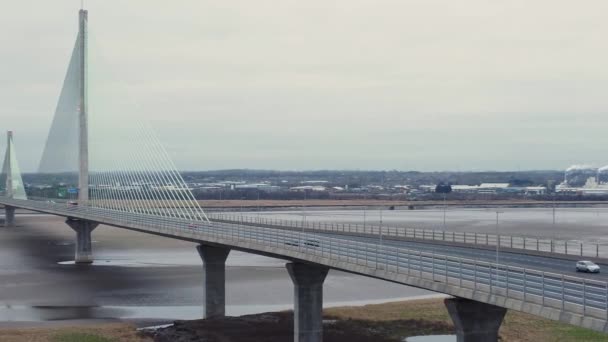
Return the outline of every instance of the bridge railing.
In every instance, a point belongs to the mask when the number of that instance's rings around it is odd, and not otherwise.
[[[406,283],[415,284],[417,280],[428,281],[429,289],[438,283],[458,290],[467,289],[474,293],[491,294],[535,304],[604,320],[608,320],[608,283],[594,280],[465,258],[449,256],[441,253],[427,252],[386,244],[379,239],[372,242],[322,234],[318,231],[277,229],[266,225],[251,226],[246,217],[234,222],[192,222],[187,220],[89,207],[68,207],[62,204],[15,200],[2,200],[1,202],[24,208],[38,210],[64,216],[93,220],[101,223],[198,241],[206,241],[268,252],[271,247],[274,254],[288,256],[293,252],[312,257],[322,257],[313,259],[334,268],[357,271],[363,265],[373,276],[395,281],[404,277]],[[457,294],[453,289],[446,293]]]
[[[266,246],[306,253],[355,266],[363,266],[373,269],[428,280],[488,294],[494,294],[531,303],[603,319],[608,319],[608,283],[559,274],[464,258],[447,256],[439,253],[417,251],[412,249],[395,247],[379,243],[372,243],[355,240],[347,240],[306,231],[291,231],[266,227],[252,227],[244,220],[238,223],[216,223],[191,227],[194,231],[210,237],[226,239],[236,245],[240,242],[259,244],[261,249]],[[183,231],[185,221],[180,228],[174,228],[174,222],[168,222],[162,229],[169,230]]]
[[[261,245],[270,244],[280,248],[301,251],[330,259],[411,277],[415,277],[481,292],[498,295],[540,305],[608,320],[608,283],[560,274],[486,262],[472,259],[447,256],[437,253],[429,253],[406,248],[400,248],[379,243],[371,243],[355,240],[344,241],[344,239],[302,231],[289,231],[260,227],[253,228],[244,220],[231,229],[231,239],[248,241],[252,239]]]
[[[600,244],[579,241],[563,240],[555,240],[550,238],[469,232],[461,232],[404,227],[369,225],[313,221],[276,219],[256,216],[249,216],[221,213],[210,213],[209,218],[217,220],[235,222],[243,221],[248,224],[253,224],[294,229],[304,229],[310,231],[318,231],[348,234],[370,235],[436,241],[471,244],[482,246],[498,246],[502,248],[509,248],[568,255],[575,255],[583,257],[608,257],[608,246]]]

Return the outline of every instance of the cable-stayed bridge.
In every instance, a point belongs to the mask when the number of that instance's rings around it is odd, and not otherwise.
[[[544,251],[538,239],[535,248],[516,238],[490,235],[457,237],[449,232],[400,229],[384,230],[380,227],[348,228],[331,223],[293,222],[223,214],[207,215],[197,202],[161,144],[148,125],[137,122],[127,125],[129,112],[116,112],[112,106],[123,106],[112,94],[113,87],[105,89],[97,84],[91,61],[87,11],[81,10],[79,16],[79,30],[39,168],[39,174],[51,183],[61,179],[61,189],[39,188],[27,195],[21,175],[12,133],[8,134],[6,154],[2,171],[2,195],[0,201],[5,207],[7,226],[15,226],[15,208],[21,208],[66,217],[66,222],[76,233],[75,261],[84,264],[92,262],[91,233],[99,224],[108,225],[171,238],[196,242],[204,267],[204,306],[205,318],[225,315],[225,261],[231,249],[288,260],[287,269],[294,284],[294,341],[322,341],[323,282],[330,268],[452,295],[446,304],[455,324],[459,341],[496,341],[500,325],[508,308],[608,333],[608,280],[604,275],[572,277],[573,257],[550,243],[550,249]],[[581,243],[579,252],[601,259],[598,251],[585,249]],[[502,248],[500,263],[495,257],[493,246]]]

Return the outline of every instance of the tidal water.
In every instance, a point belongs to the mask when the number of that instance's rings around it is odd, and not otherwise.
[[[93,233],[95,264],[86,266],[73,264],[73,233],[61,218],[43,215],[23,215],[17,217],[18,227],[9,229],[0,227],[0,322],[37,322],[82,319],[124,319],[166,321],[177,319],[193,319],[202,317],[202,265],[194,244],[100,225]],[[236,315],[291,309],[293,305],[293,286],[285,268],[285,261],[233,251],[227,262],[227,314]],[[335,271],[331,271],[324,284],[324,306],[360,305],[436,295],[428,291]]]

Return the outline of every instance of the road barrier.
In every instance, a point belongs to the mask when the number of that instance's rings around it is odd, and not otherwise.
[[[318,231],[338,233],[358,234],[426,240],[470,244],[485,246],[498,246],[504,248],[510,248],[567,255],[575,255],[583,257],[608,257],[608,246],[599,244],[578,241],[556,240],[548,238],[490,234],[473,232],[461,232],[403,227],[368,225],[310,221],[288,220],[220,213],[212,213],[208,215],[212,219],[229,222],[243,222],[248,224],[270,226],[279,228],[302,229],[309,231]]]

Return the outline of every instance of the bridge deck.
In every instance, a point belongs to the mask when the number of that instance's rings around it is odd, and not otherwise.
[[[381,240],[363,236],[341,235],[334,232],[314,233],[225,222],[192,222],[187,220],[88,207],[70,207],[60,204],[2,198],[0,203],[11,206],[67,217],[93,221],[113,226],[179,239],[220,246],[273,257],[317,264],[344,271],[431,290],[517,310],[601,331],[608,332],[607,318],[608,312],[608,283],[585,277],[573,277],[571,262],[560,259],[514,253],[501,253],[500,264],[493,263],[491,251],[458,247],[447,247],[430,243],[393,240]]]

